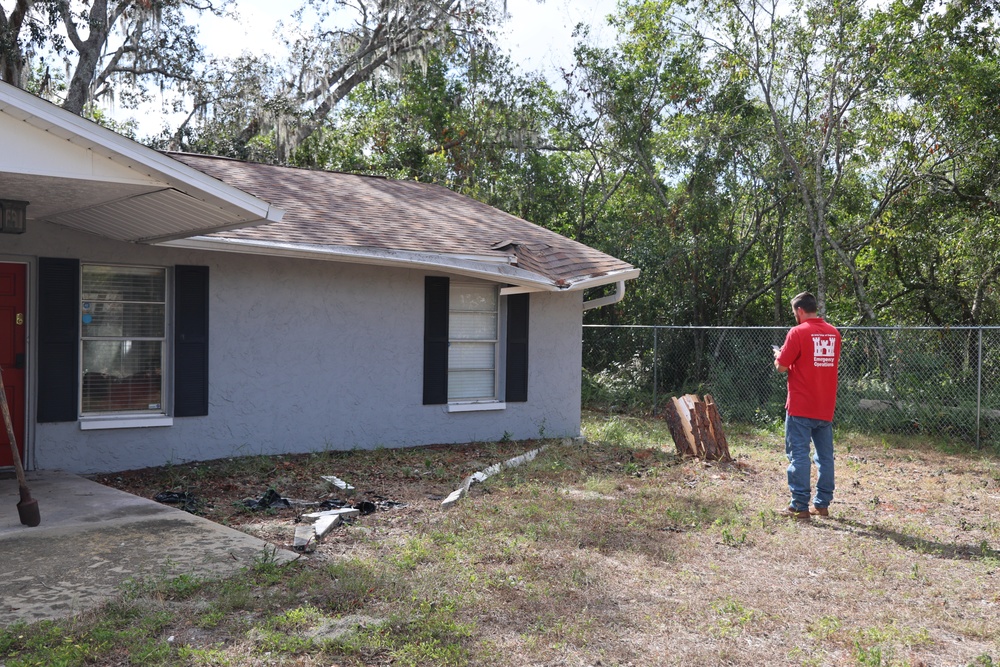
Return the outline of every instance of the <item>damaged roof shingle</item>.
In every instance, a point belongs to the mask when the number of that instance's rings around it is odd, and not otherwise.
[[[182,153],[167,153],[172,158],[287,211],[282,221],[254,227],[213,233],[208,237],[246,241],[420,252],[447,255],[473,255],[501,259],[514,254],[518,268],[534,273],[560,286],[633,270],[628,263],[443,187],[425,183],[245,162],[231,159]]]

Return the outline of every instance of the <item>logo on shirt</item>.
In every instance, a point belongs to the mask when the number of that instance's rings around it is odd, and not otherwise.
[[[833,367],[835,364],[835,357],[836,341],[835,336],[823,335],[816,334],[812,336],[814,351],[813,357],[814,367]]]

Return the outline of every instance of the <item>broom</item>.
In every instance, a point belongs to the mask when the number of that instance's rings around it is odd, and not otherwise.
[[[40,525],[40,515],[37,500],[32,499],[29,491],[16,442],[14,431],[2,378],[2,372],[0,372],[0,403],[10,443],[14,465],[19,485],[20,499],[17,506],[20,522],[26,526],[33,527]]]

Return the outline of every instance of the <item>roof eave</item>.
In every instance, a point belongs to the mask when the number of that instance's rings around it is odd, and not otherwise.
[[[200,236],[167,241],[158,245],[210,251],[355,263],[370,265],[437,270],[519,286],[527,291],[563,292],[580,290],[631,279],[639,275],[637,270],[610,272],[601,276],[587,277],[573,281],[558,281],[511,265],[507,258],[494,256],[455,255],[364,247],[302,244]]]

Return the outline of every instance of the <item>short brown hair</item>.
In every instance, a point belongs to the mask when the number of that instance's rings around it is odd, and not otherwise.
[[[791,304],[793,311],[798,308],[802,308],[807,313],[816,313],[818,307],[816,297],[812,294],[808,292],[802,292],[791,299]]]

